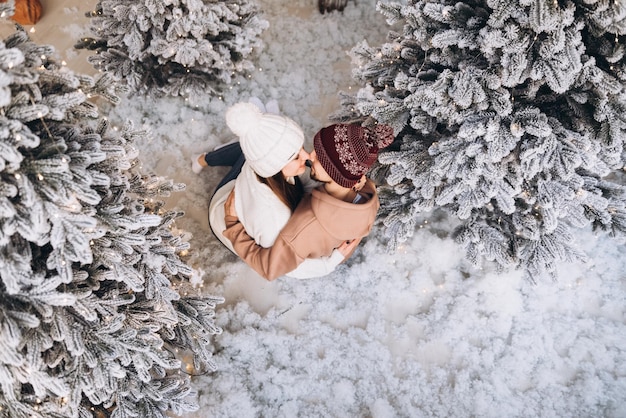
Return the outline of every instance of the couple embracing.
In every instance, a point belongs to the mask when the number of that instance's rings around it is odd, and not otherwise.
[[[370,127],[363,127],[358,124],[336,124],[323,128],[315,135],[311,154],[304,149],[304,133],[296,122],[279,114],[277,103],[271,102],[266,105],[254,97],[248,102],[238,103],[226,110],[226,124],[237,136],[239,140],[193,158],[192,169],[199,173],[205,166],[231,166],[230,170],[218,185],[209,205],[209,223],[213,232],[221,242],[267,280],[273,280],[284,275],[297,278],[319,277],[328,274],[353,253],[361,239],[367,235],[372,228],[379,206],[375,185],[364,175],[376,160],[379,150],[393,142],[393,132],[390,127],[380,124]],[[307,166],[310,170],[309,175],[305,174]]]

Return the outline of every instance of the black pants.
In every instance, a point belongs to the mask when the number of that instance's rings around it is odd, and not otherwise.
[[[237,177],[240,173],[245,160],[245,158],[241,149],[239,142],[235,142],[223,146],[213,151],[206,153],[204,159],[208,166],[230,166],[231,168],[217,185],[209,202],[209,208],[211,208],[211,204],[216,192],[226,184]],[[221,241],[219,237],[215,232],[210,222],[210,213],[209,215],[209,227],[217,239]]]
[[[223,146],[213,151],[206,153],[204,159],[208,166],[230,166],[231,168],[221,181],[217,185],[215,190],[220,189],[223,185],[236,178],[240,173],[246,157],[244,156],[239,142],[235,142]]]

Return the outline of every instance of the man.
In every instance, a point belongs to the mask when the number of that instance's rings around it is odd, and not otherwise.
[[[338,248],[345,260],[353,253],[361,239],[369,234],[380,206],[374,183],[364,175],[376,160],[379,150],[393,142],[393,130],[388,126],[381,124],[369,129],[356,124],[335,124],[320,130],[314,137],[314,150],[311,154],[311,177],[322,184],[301,200],[271,248],[264,248],[256,244],[238,220],[233,203],[234,193],[229,196],[225,205],[225,220],[226,228],[223,235],[230,240],[236,253],[259,274],[268,280],[273,280],[283,275],[292,275],[296,277],[316,277],[315,272],[291,274],[305,259],[328,257]]]

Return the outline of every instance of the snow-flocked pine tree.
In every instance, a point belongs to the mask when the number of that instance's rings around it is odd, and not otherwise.
[[[403,26],[402,32],[389,31],[387,43],[375,48],[363,42],[352,49],[354,79],[363,85],[356,95],[342,95],[342,109],[331,117],[335,120],[358,120],[368,117],[393,126],[397,136],[394,147],[380,154],[377,175],[391,187],[381,189],[382,217],[393,246],[413,233],[419,215],[436,208],[444,208],[462,220],[454,235],[464,247],[471,261],[494,260],[501,268],[520,267],[532,278],[553,274],[557,260],[586,259],[573,241],[571,228],[589,225],[622,237],[626,231],[626,193],[620,172],[624,166],[624,141],[626,133],[626,1],[614,0],[409,0],[406,4],[378,2],[377,6],[389,23]]]
[[[131,91],[149,95],[190,96],[206,94],[218,94],[226,86],[250,76],[254,68],[253,59],[263,45],[259,35],[270,25],[259,16],[259,8],[253,0],[171,0],[167,1],[151,0],[100,0],[92,12],[87,14],[90,19],[90,30],[95,37],[84,37],[75,46],[94,50],[98,52],[87,60],[97,69],[112,74],[116,80],[128,85]]]
[[[147,132],[134,129],[130,123],[122,129],[111,127],[87,98],[94,95],[116,100],[118,91],[112,89],[113,83],[106,74],[96,79],[69,71],[53,59],[54,48],[33,43],[20,27],[0,45],[0,417],[165,417],[169,410],[179,414],[195,407],[190,381],[181,370],[180,350],[193,359],[196,369],[213,369],[210,339],[221,330],[214,324],[214,307],[222,298],[186,296],[180,286],[186,286],[193,269],[181,258],[190,245],[172,226],[181,213],[164,210],[161,198],[184,187],[166,179],[140,173],[134,141],[145,139]]]

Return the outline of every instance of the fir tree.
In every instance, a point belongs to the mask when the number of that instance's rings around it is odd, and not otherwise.
[[[254,51],[263,47],[259,36],[269,23],[258,16],[258,6],[251,0],[171,0],[167,1],[149,0],[102,0],[96,5],[95,10],[87,14],[90,19],[90,29],[96,38],[87,37],[80,40],[75,47],[96,50],[97,54],[89,57],[88,61],[97,69],[112,74],[116,80],[128,85],[131,91],[153,95],[191,96],[209,93],[216,94],[224,87],[247,75],[255,68],[251,60]]]
[[[500,268],[522,267],[531,278],[554,273],[556,261],[586,259],[573,241],[571,228],[589,225],[623,238],[626,228],[626,191],[619,174],[624,165],[624,140],[626,132],[626,68],[625,63],[626,3],[614,0],[583,1],[531,0],[421,1],[411,0],[406,4],[378,2],[377,6],[391,24],[403,25],[402,32],[389,31],[388,42],[376,48],[364,42],[353,48],[354,78],[364,85],[355,96],[343,95],[342,109],[332,117],[336,120],[362,120],[368,117],[393,126],[397,135],[395,148],[380,154],[377,175],[391,187],[381,190],[382,217],[393,246],[413,233],[419,214],[441,207],[462,221],[453,236],[464,246],[471,261],[494,260]]]
[[[210,338],[221,330],[213,322],[215,304],[222,299],[179,294],[193,271],[181,258],[190,245],[170,229],[181,213],[163,210],[162,198],[184,186],[139,171],[133,142],[148,135],[129,124],[120,130],[110,127],[87,98],[94,95],[115,99],[118,93],[107,75],[97,79],[74,73],[55,63],[53,48],[34,44],[20,27],[18,31],[0,43],[0,331],[0,417],[85,417],[98,415],[97,410],[110,417],[165,417],[168,409],[178,414],[195,408],[190,382],[180,372],[181,361],[176,356],[178,349],[191,354],[196,368],[212,370]]]

